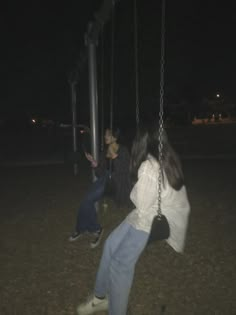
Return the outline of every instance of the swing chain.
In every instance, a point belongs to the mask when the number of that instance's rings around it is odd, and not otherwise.
[[[164,91],[164,76],[165,54],[165,0],[162,1],[162,2],[161,33],[161,50],[160,71],[160,99],[159,120],[159,148],[158,146],[159,154],[159,165],[160,163],[158,178],[158,216],[161,217],[161,195],[162,189],[163,171],[163,167],[162,163],[163,157],[163,144],[162,139],[164,127],[163,116]]]
[[[137,4],[136,0],[134,0],[134,43],[135,65],[135,88],[136,96],[135,94],[136,100],[136,124],[138,127],[139,123],[139,81],[138,56],[138,23],[137,8]]]
[[[113,119],[114,101],[114,63],[115,37],[115,0],[112,0],[112,8],[111,27],[111,63],[110,78],[111,82],[110,91],[110,129],[113,130]]]
[[[101,34],[101,151],[105,150],[104,149],[104,135],[103,137],[104,131],[104,25],[102,25]]]

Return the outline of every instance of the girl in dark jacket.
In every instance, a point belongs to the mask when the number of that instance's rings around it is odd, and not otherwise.
[[[97,213],[95,203],[101,199],[105,195],[106,186],[109,182],[109,190],[112,195],[112,197],[119,207],[120,206],[125,205],[129,203],[129,196],[131,189],[129,174],[130,155],[126,147],[118,143],[119,136],[120,132],[119,129],[114,130],[106,129],[105,134],[105,139],[106,149],[101,154],[99,162],[95,161],[91,154],[85,153],[87,160],[91,162],[92,169],[94,168],[97,179],[92,185],[82,201],[78,210],[75,230],[69,239],[71,241],[77,240],[80,236],[86,232],[93,233],[95,237],[89,247],[94,248],[98,246],[100,242],[103,233],[103,229],[97,220]]]

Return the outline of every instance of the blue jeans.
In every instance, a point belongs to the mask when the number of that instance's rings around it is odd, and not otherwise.
[[[101,227],[99,223],[98,225],[97,218],[97,213],[95,205],[96,202],[101,199],[104,193],[105,185],[107,177],[107,173],[106,175],[99,177],[96,181],[92,183],[92,185],[90,189],[81,203],[81,204],[78,210],[75,231],[83,233],[87,231],[90,232],[94,232],[98,231]]]
[[[101,297],[108,295],[109,303],[109,315],[126,315],[129,295],[133,280],[136,262],[144,249],[148,240],[149,234],[143,231],[136,229],[129,224],[123,221],[109,236],[105,243],[101,260],[97,275],[94,292],[96,296]]]

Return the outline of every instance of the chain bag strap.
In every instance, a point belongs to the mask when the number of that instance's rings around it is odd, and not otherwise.
[[[165,58],[164,60],[165,52],[165,0],[163,0],[162,5],[162,25],[161,36],[162,34],[161,43],[161,51],[160,74],[160,99],[159,122],[159,148],[158,146],[159,154],[159,160],[158,183],[158,207],[157,214],[154,218],[152,223],[151,230],[148,241],[148,245],[154,241],[159,240],[164,240],[168,238],[170,234],[170,230],[168,222],[166,217],[162,214],[161,207],[161,195],[162,191],[163,171],[163,167],[162,163],[163,157],[163,148],[162,137],[164,128],[163,117],[163,113],[164,91],[164,66]]]

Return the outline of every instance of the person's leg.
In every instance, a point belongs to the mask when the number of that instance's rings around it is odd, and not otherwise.
[[[104,245],[103,251],[98,270],[96,278],[94,293],[97,297],[103,297],[107,295],[108,293],[109,271],[111,260],[114,253],[116,251],[129,229],[129,225],[127,223],[123,222],[109,235]]]
[[[93,182],[91,187],[86,196],[82,202],[78,210],[76,223],[75,230],[78,232],[82,232],[82,233],[86,231],[93,232],[100,230],[101,228],[100,224],[98,224],[97,219],[97,213],[96,209],[95,204],[102,196],[104,192],[105,183],[106,179],[105,177],[100,177],[94,183]]]
[[[128,301],[130,290],[132,285],[135,268],[136,263],[141,254],[145,247],[148,239],[148,233],[135,229],[131,226],[129,226],[129,229],[119,246],[113,254],[110,260],[109,268],[107,272],[109,275],[108,291],[109,309],[109,315],[126,315],[127,311]]]
[[[105,243],[101,260],[97,275],[95,286],[94,293],[86,302],[79,305],[77,309],[77,314],[81,315],[88,314],[92,314],[99,311],[103,311],[108,310],[109,306],[109,302],[107,296],[108,292],[109,272],[109,267],[112,256],[114,252],[119,246],[120,243],[124,237],[129,228],[129,226],[123,222],[112,232]]]

